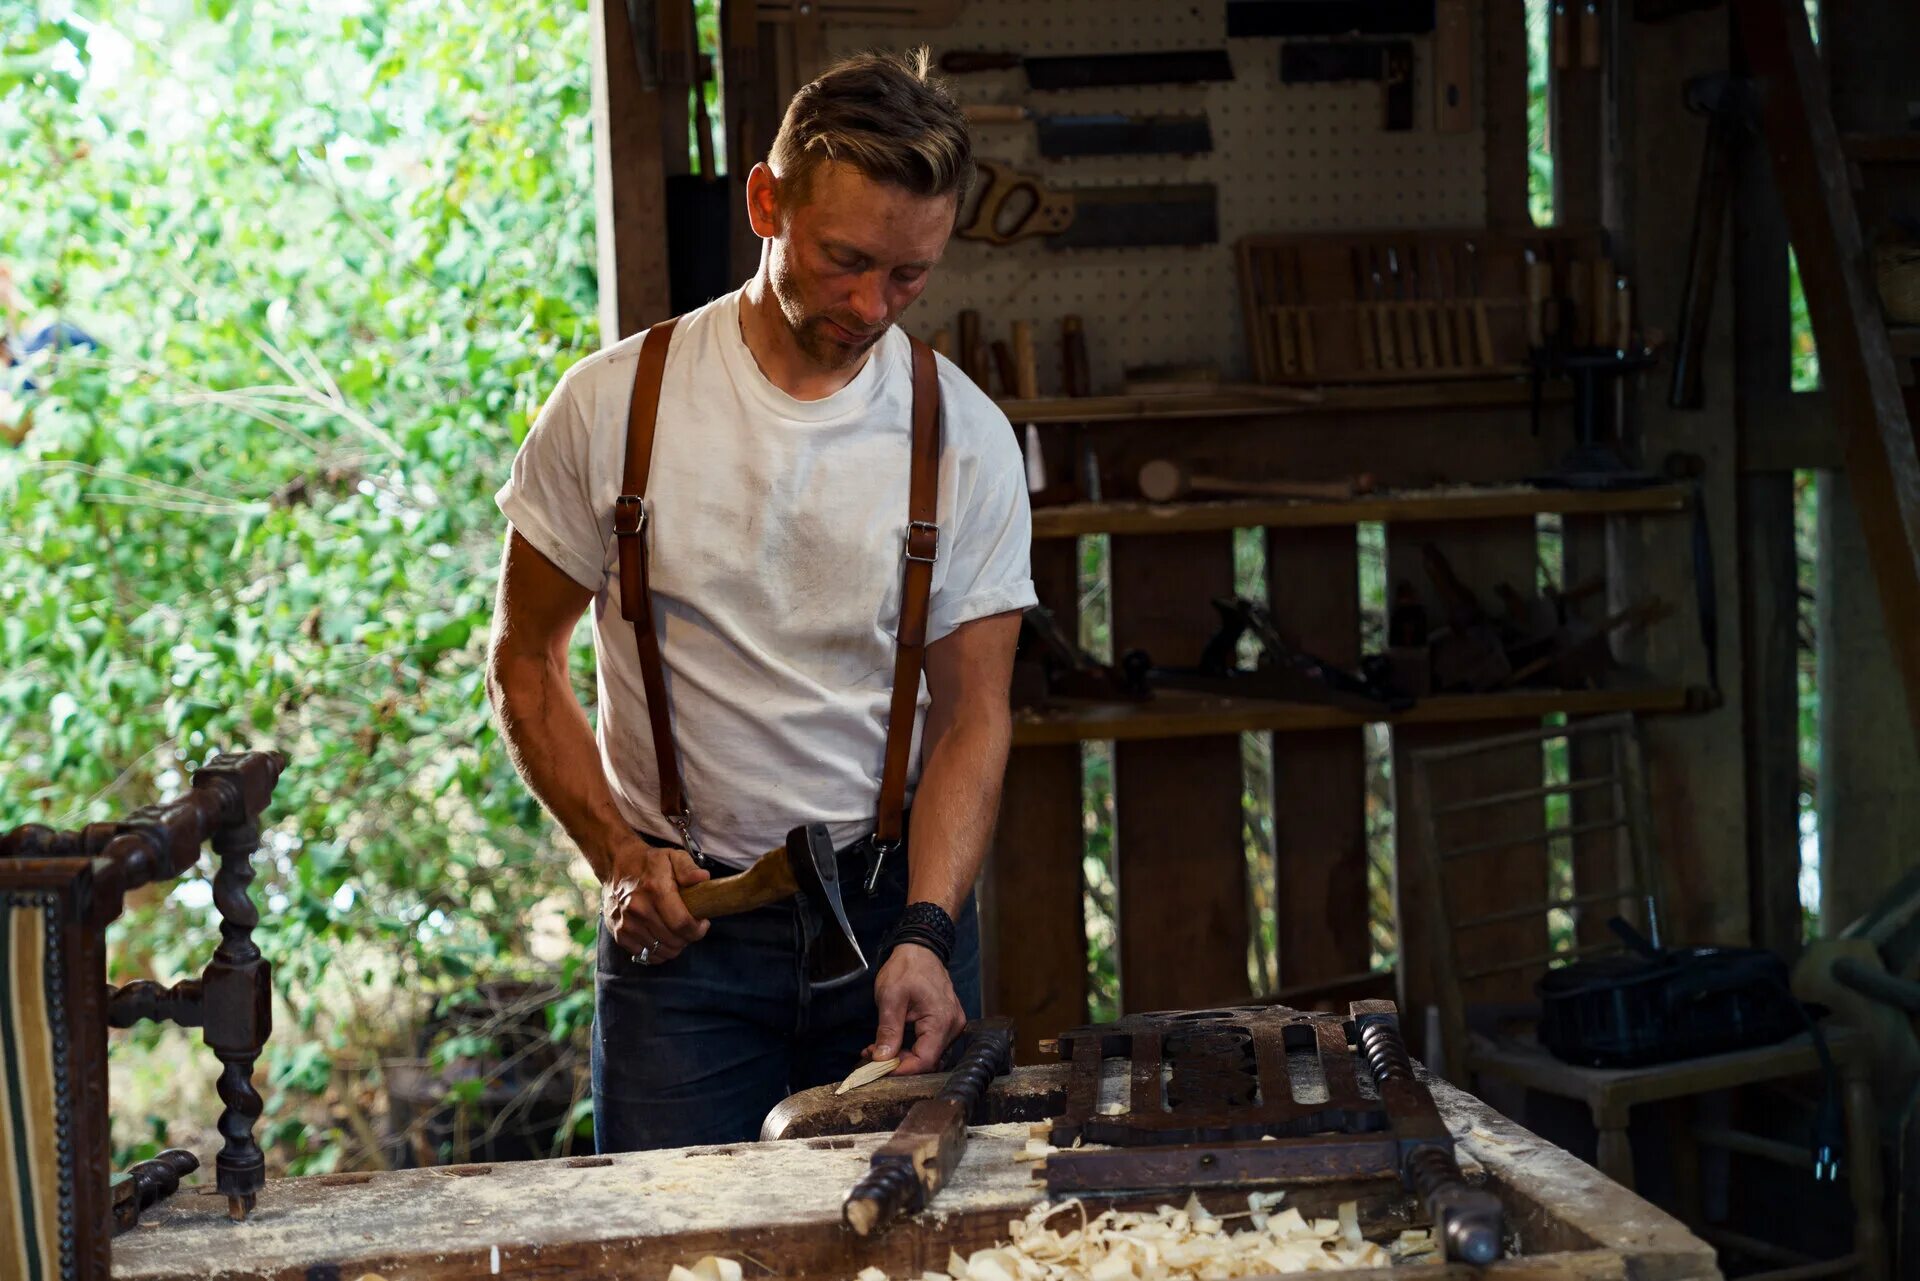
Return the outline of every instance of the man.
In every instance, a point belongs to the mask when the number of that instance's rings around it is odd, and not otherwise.
[[[916,61],[868,55],[840,64],[794,96],[771,151],[747,179],[747,212],[764,249],[754,280],[666,327],[643,516],[615,530],[634,387],[649,376],[639,334],[569,369],[539,417],[497,499],[509,522],[488,689],[519,772],[584,854],[603,888],[593,1064],[597,1140],[602,1151],[753,1139],[766,1112],[791,1090],[839,1079],[863,1058],[900,1058],[899,1072],[929,1071],[979,1003],[978,926],[970,892],[992,833],[1010,734],[1008,690],[1020,612],[1034,601],[1028,558],[1030,526],[1020,454],[1006,418],[950,362],[938,361],[937,539],[925,625],[924,687],[908,685],[910,717],[891,715],[897,634],[903,622],[915,362],[934,360],[895,326],[942,256],[974,168],[964,117]],[[749,866],[799,824],[826,822],[839,852],[849,918],[876,976],[835,990],[813,990],[805,980],[812,922],[795,901],[704,921],[691,917],[679,891]],[[904,847],[886,854],[873,893],[866,892],[889,729],[910,718],[916,783]],[[591,602],[598,662],[598,740],[568,683],[568,638]],[[620,543],[640,546],[652,625],[622,618]],[[654,727],[646,695],[648,635],[656,638],[668,719]]]

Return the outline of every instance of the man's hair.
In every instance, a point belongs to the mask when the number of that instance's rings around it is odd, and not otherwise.
[[[923,47],[908,54],[864,53],[843,60],[794,94],[768,156],[788,200],[798,203],[806,198],[814,171],[825,162],[848,164],[874,180],[899,186],[919,197],[954,195],[963,202],[975,172],[969,131],[962,111],[942,83],[929,77],[930,53]]]

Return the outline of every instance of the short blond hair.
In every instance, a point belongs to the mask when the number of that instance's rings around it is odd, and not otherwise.
[[[901,187],[915,195],[929,197],[953,194],[963,202],[976,172],[964,113],[943,84],[930,76],[931,56],[924,46],[905,54],[870,52],[846,58],[800,89],[790,102],[769,153],[769,163],[791,200],[805,200],[813,173],[825,162],[849,164],[873,180]]]

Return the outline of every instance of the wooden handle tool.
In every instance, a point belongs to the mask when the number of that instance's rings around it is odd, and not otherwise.
[[[1364,474],[1352,480],[1325,481],[1253,480],[1192,473],[1178,463],[1168,459],[1155,459],[1142,466],[1138,475],[1139,492],[1149,501],[1155,503],[1174,501],[1198,492],[1244,496],[1318,500],[1345,500],[1373,489],[1373,476]]]

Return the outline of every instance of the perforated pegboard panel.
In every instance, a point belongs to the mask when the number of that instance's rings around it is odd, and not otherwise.
[[[1213,360],[1229,381],[1249,377],[1232,245],[1240,235],[1263,232],[1482,225],[1485,220],[1480,4],[1473,4],[1475,129],[1458,134],[1433,131],[1432,37],[1414,37],[1414,129],[1386,132],[1381,85],[1370,82],[1284,86],[1279,79],[1280,39],[1225,39],[1225,0],[970,0],[956,23],[926,32],[892,27],[828,27],[829,55],[928,42],[937,55],[951,49],[1013,50],[1027,56],[1227,48],[1236,79],[1194,86],[1115,87],[1052,92],[1029,90],[1021,69],[947,77],[963,103],[1016,103],[1046,114],[1206,112],[1215,150],[1200,156],[1038,158],[1031,124],[975,126],[977,154],[1008,161],[1060,188],[1211,182],[1218,190],[1220,242],[1213,246],[1051,250],[1035,237],[1005,247],[956,239],[905,327],[926,339],[967,307],[982,313],[986,339],[1005,338],[1013,319],[1033,321],[1042,394],[1059,393],[1058,317],[1077,312],[1086,322],[1094,391],[1118,391],[1123,366]]]

